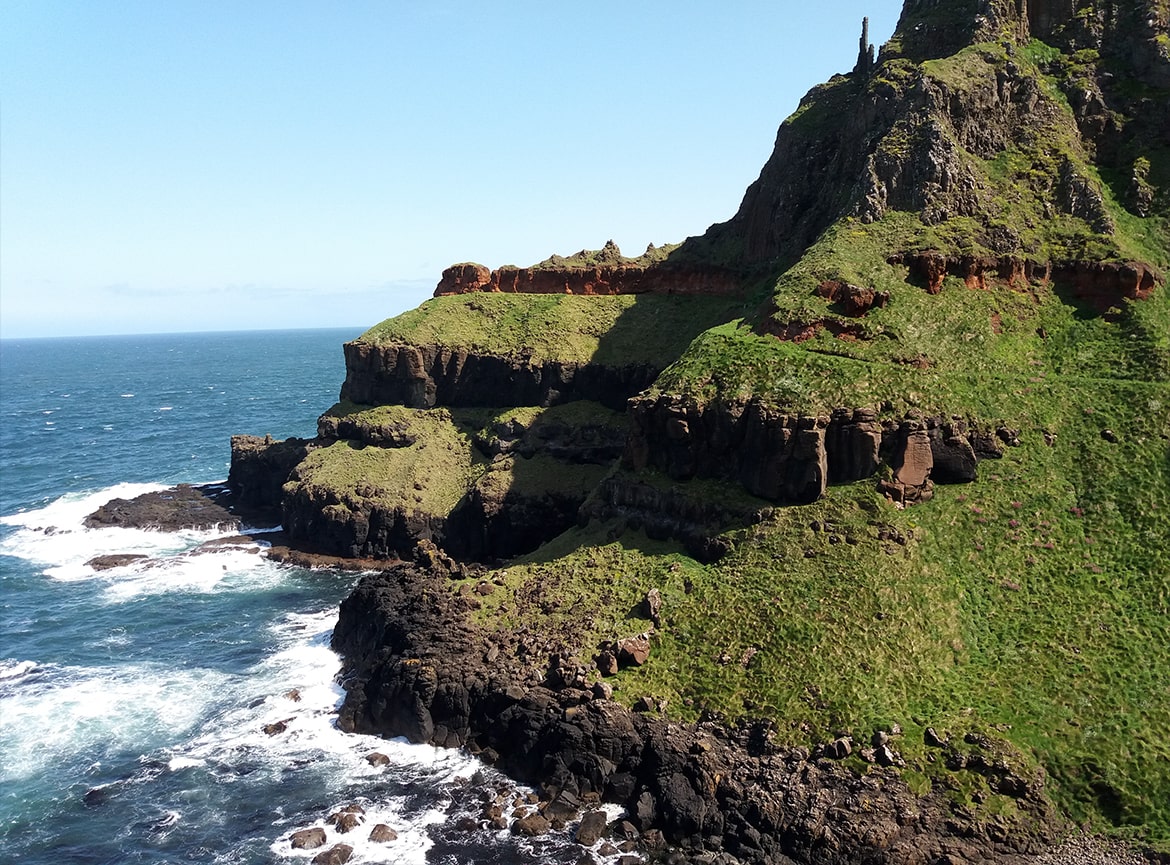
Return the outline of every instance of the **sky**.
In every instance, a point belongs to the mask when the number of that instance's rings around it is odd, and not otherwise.
[[[447,265],[463,261],[522,265],[615,241],[628,256],[699,233],[731,217],[772,150],[777,128],[808,89],[855,64],[862,16],[870,16],[870,40],[879,46],[892,33],[901,4],[895,0],[676,2],[447,2],[443,0],[312,2],[3,0],[0,4],[0,338],[371,325],[425,301]]]

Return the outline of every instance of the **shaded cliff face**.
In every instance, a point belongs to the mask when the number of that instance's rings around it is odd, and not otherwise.
[[[341,399],[369,405],[398,404],[420,409],[438,406],[548,406],[576,400],[589,400],[620,409],[628,398],[651,384],[662,368],[640,363],[617,366],[500,356],[435,345],[397,345],[373,344],[357,341],[344,345],[347,375],[341,391]]]
[[[1132,257],[1109,195],[1144,215],[1140,199],[1162,193],[1143,187],[1151,159],[1160,164],[1154,173],[1166,178],[1164,143],[1170,130],[1170,109],[1165,89],[1170,83],[1170,14],[1159,0],[1124,4],[974,0],[942,4],[906,2],[897,30],[871,69],[863,55],[854,71],[813,89],[779,129],[774,152],[733,219],[710,230],[710,236],[740,249],[746,262],[792,261],[835,221],[850,216],[872,222],[892,211],[916,213],[927,226],[968,218],[960,237],[994,254],[1026,254],[1044,262]],[[1048,39],[1069,53],[1060,59],[1030,38]],[[1070,232],[1096,243],[1068,243]],[[945,254],[961,254],[959,247],[940,250]],[[924,239],[907,238],[912,247]]]
[[[934,482],[957,483],[975,481],[978,460],[1002,456],[1003,442],[991,429],[982,429],[964,419],[935,417],[879,421],[875,411],[839,409],[830,416],[804,417],[774,410],[756,401],[736,405],[704,404],[662,396],[635,400],[631,405],[631,432],[624,459],[625,466],[636,471],[652,465],[677,481],[695,477],[722,478],[737,481],[751,494],[775,503],[803,504],[819,500],[829,483],[849,483],[873,477],[883,465],[891,467],[890,494],[897,501],[915,501],[928,498]]]
[[[317,439],[311,442],[273,442],[244,436],[233,442],[233,477],[242,493],[258,485],[251,479],[264,476],[264,490],[279,484],[284,528],[290,539],[312,552],[354,558],[414,559],[419,545],[436,545],[465,560],[493,561],[528,552],[576,523],[578,509],[623,449],[625,435],[619,417],[596,404],[579,404],[561,409],[414,410],[397,406],[370,407],[340,404],[319,419]],[[295,447],[302,457],[290,464],[284,457]]]

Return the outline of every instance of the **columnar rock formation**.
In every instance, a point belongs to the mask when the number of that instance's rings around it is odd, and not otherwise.
[[[669,396],[630,401],[631,432],[623,462],[634,471],[651,465],[676,480],[704,477],[737,480],[750,494],[778,503],[806,503],[818,500],[829,483],[846,483],[874,476],[883,464],[892,468],[891,478],[882,481],[882,489],[898,501],[912,502],[929,498],[934,480],[949,483],[973,481],[978,460],[1002,456],[1002,443],[995,433],[961,418],[920,417],[880,422],[873,410],[841,408],[827,416],[802,416],[772,409],[759,402],[703,405]]]

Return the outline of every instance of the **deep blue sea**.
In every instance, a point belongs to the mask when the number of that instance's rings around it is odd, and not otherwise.
[[[225,479],[232,433],[312,436],[318,415],[335,402],[345,372],[341,345],[359,330],[317,330],[0,341],[0,860],[24,863],[308,863],[320,850],[293,850],[288,839],[297,828],[327,827],[329,847],[342,841],[354,848],[352,863],[576,862],[583,852],[563,834],[528,842],[489,828],[467,829],[466,815],[478,815],[486,787],[516,789],[490,771],[467,783],[482,768],[465,753],[341,733],[333,725],[341,691],[335,681],[340,661],[328,648],[339,602],[358,578],[353,574],[297,569],[239,549],[191,554],[217,532],[170,533],[83,528],[84,517],[105,501],[180,483]],[[324,823],[329,814],[353,802],[365,808],[365,824],[343,835]],[[85,562],[105,553],[143,553],[149,557],[119,568],[97,572]],[[368,841],[371,826],[384,822],[399,834],[390,844]],[[390,767],[373,767],[365,758],[376,750],[391,757]],[[263,727],[284,721],[284,732],[268,736]]]

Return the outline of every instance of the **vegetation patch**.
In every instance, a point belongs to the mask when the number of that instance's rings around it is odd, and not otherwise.
[[[373,344],[435,345],[504,357],[523,357],[534,363],[545,361],[622,365],[639,363],[664,366],[680,354],[693,337],[705,329],[743,312],[742,301],[711,297],[687,297],[671,295],[628,295],[596,296],[478,293],[430,299],[419,307],[371,328],[358,339]]]

